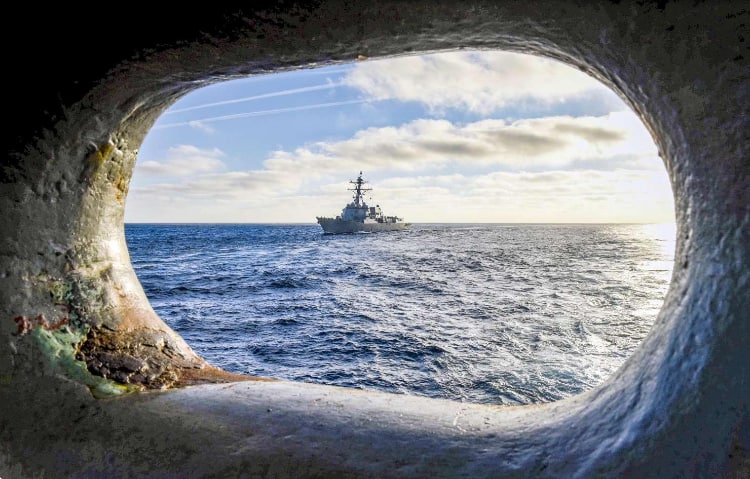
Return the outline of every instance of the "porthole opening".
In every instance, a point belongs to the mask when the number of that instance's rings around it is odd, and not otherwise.
[[[668,180],[652,140],[641,123],[613,92],[578,71],[546,59],[502,52],[454,52],[356,63],[232,81],[201,89],[184,97],[159,119],[141,148],[127,203],[125,232],[133,265],[155,311],[209,362],[230,372],[493,404],[528,404],[554,401],[595,387],[619,367],[645,337],[662,303],[670,279],[674,248],[673,203]],[[409,221],[408,230],[378,234],[325,235],[314,217],[337,214],[351,199],[346,189],[361,170],[373,189],[365,200]]]

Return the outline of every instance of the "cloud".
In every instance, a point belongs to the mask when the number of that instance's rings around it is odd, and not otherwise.
[[[167,158],[162,161],[138,161],[136,164],[136,171],[139,175],[148,176],[188,176],[200,173],[205,173],[212,172],[223,169],[225,165],[219,158],[225,155],[219,148],[207,149],[202,149],[196,146],[183,144],[169,148],[167,152]]]
[[[419,119],[397,126],[365,128],[344,140],[312,143],[292,150],[274,150],[258,170],[222,171],[221,150],[184,145],[170,149],[166,161],[137,163],[142,173],[182,176],[182,180],[132,187],[131,193],[139,198],[136,210],[147,211],[149,202],[162,204],[162,215],[171,214],[177,219],[195,213],[196,221],[211,221],[210,213],[200,214],[202,208],[230,221],[280,221],[309,221],[317,214],[336,214],[348,198],[346,180],[360,170],[378,178],[374,199],[395,199],[389,209],[395,213],[420,221],[456,221],[544,221],[638,221],[631,209],[648,218],[670,215],[671,202],[663,196],[670,189],[654,144],[642,124],[631,112],[623,111],[596,117],[557,116],[510,121],[490,119],[467,123],[454,123],[444,119]],[[659,194],[658,207],[642,203]]]
[[[486,174],[459,174],[408,176],[394,176],[377,182],[372,193],[373,202],[382,206],[386,214],[397,214],[413,222],[668,222],[674,219],[671,191],[664,171],[638,170],[599,171],[595,170],[554,170],[541,172],[493,172]],[[348,185],[342,179],[304,186],[297,179],[257,172],[213,175],[179,184],[167,184],[138,188],[136,202],[131,206],[128,221],[185,221],[314,222],[317,215],[337,215],[349,197],[345,189]],[[161,206],[157,209],[152,208],[155,203]]]
[[[192,121],[188,122],[188,126],[195,129],[202,131],[206,133],[211,134],[215,133],[216,131],[214,128],[209,125],[197,120],[196,121]]]
[[[561,104],[577,98],[578,104],[551,109],[572,114],[514,120],[493,118],[467,122],[450,121],[446,118],[420,119],[390,126],[363,128],[344,140],[310,142],[294,148],[270,152],[259,168],[243,171],[227,171],[222,150],[183,145],[171,148],[160,161],[140,161],[135,165],[139,176],[152,178],[131,186],[127,221],[199,221],[314,222],[314,216],[337,214],[349,198],[346,181],[362,169],[374,182],[373,200],[381,204],[387,214],[397,214],[415,222],[465,221],[528,222],[613,221],[669,221],[674,212],[668,180],[653,141],[643,124],[630,110],[611,111],[604,115],[575,116],[606,96],[616,100],[611,91],[593,79],[556,61],[505,52],[456,52],[445,54],[361,62],[349,68],[341,85],[357,89],[362,95],[357,99],[218,115],[183,122],[157,123],[154,129],[186,125],[213,133],[213,122],[357,104],[381,110],[378,99],[417,102],[440,114],[453,109],[485,116],[502,108]],[[338,84],[327,83],[182,108],[183,112],[331,88]],[[340,114],[336,121],[351,127],[352,118]],[[388,108],[383,108],[383,122],[392,120]]]
[[[667,222],[674,220],[673,199],[665,171],[639,170],[617,170],[613,171],[581,170],[571,171],[553,170],[542,172],[495,172],[479,175],[457,174],[391,178],[378,183],[377,198],[388,198],[386,213],[393,212],[417,222]]]
[[[579,136],[590,142],[616,142],[625,140],[627,136],[627,132],[623,130],[618,130],[603,128],[596,126],[591,126],[561,123],[554,126],[555,130],[563,134],[571,134]]]
[[[133,188],[133,191],[140,195],[162,195],[167,194],[172,197],[189,198],[208,198],[216,200],[235,200],[240,201],[259,196],[277,196],[296,193],[304,180],[299,176],[264,170],[257,170],[253,171],[237,171],[203,175],[181,181],[147,185]]]
[[[185,144],[169,150],[168,161],[138,163],[141,173],[188,177],[181,181],[133,187],[134,194],[154,197],[167,194],[173,199],[208,199],[274,208],[275,204],[264,201],[314,193],[328,198],[322,204],[333,205],[341,201],[341,174],[352,175],[361,170],[369,174],[380,172],[410,184],[398,187],[391,178],[378,185],[389,195],[409,196],[419,183],[409,179],[417,175],[428,175],[429,179],[416,194],[423,199],[440,194],[442,188],[460,197],[467,196],[462,191],[505,191],[519,197],[526,197],[542,188],[546,194],[557,189],[562,194],[567,194],[560,185],[565,184],[574,189],[582,188],[581,179],[564,171],[585,170],[590,181],[610,177],[613,172],[650,170],[656,174],[665,174],[656,158],[656,150],[639,122],[627,117],[628,113],[619,112],[600,117],[550,117],[507,122],[503,120],[485,120],[464,124],[455,124],[446,120],[417,120],[398,126],[367,128],[342,141],[318,142],[289,151],[275,150],[258,170],[220,172],[223,165],[217,158],[223,155],[219,149],[206,150]],[[489,177],[478,174],[471,183],[464,177],[439,173],[455,169],[489,172]],[[330,198],[320,184],[330,184]],[[502,178],[513,178],[503,184]],[[433,189],[423,189],[426,183]],[[485,198],[482,193],[475,201]]]
[[[658,153],[643,126],[630,112],[616,112],[600,117],[570,117],[566,116],[519,120],[514,122],[492,119],[463,124],[455,124],[446,120],[420,119],[398,126],[362,129],[349,139],[332,142],[318,142],[290,151],[276,151],[263,163],[266,170],[294,172],[304,171],[318,176],[348,171],[366,170],[370,172],[383,170],[410,171],[440,170],[451,164],[480,167],[498,167],[512,170],[527,169],[595,167],[598,161],[607,166],[603,169],[611,169],[621,161],[620,167],[642,168],[644,161],[659,166],[653,159]]]
[[[446,109],[463,109],[480,114],[489,114],[501,108],[527,101],[547,103],[557,103],[582,94],[609,90],[596,80],[568,66],[554,60],[522,54],[506,52],[451,52],[438,54],[406,57],[377,61],[358,63],[350,73],[342,79],[342,84],[360,90],[368,99],[409,101],[422,103],[435,113]]]
[[[167,196],[188,205],[190,200],[224,202],[256,208],[275,208],[275,203],[284,198],[317,195],[316,204],[341,208],[342,174],[350,176],[363,169],[368,177],[378,173],[390,178],[378,183],[378,196],[403,195],[424,199],[432,197],[438,209],[481,204],[503,192],[515,199],[537,195],[555,203],[551,195],[581,197],[581,190],[600,198],[609,198],[622,180],[623,172],[632,171],[642,175],[664,175],[664,168],[656,158],[656,149],[644,127],[632,113],[624,111],[597,117],[558,116],[511,121],[490,119],[467,123],[453,123],[447,120],[419,119],[397,126],[365,128],[346,140],[317,142],[291,150],[273,151],[258,170],[222,172],[221,150],[184,145],[170,149],[166,161],[137,163],[142,173],[186,177],[181,181],[132,187],[135,195],[155,198]],[[597,181],[608,186],[600,191]],[[425,177],[424,184],[413,179]],[[461,170],[466,176],[451,174]]]

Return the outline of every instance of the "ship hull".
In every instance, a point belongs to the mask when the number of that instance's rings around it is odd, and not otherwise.
[[[364,232],[375,232],[396,231],[405,229],[409,224],[402,222],[390,223],[366,222],[348,221],[332,218],[318,218],[318,223],[322,227],[325,234],[342,234]]]

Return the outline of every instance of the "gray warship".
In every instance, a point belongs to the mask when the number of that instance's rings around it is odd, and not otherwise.
[[[366,204],[363,198],[363,193],[373,189],[363,187],[367,183],[362,177],[361,170],[358,177],[355,181],[349,181],[354,186],[347,191],[353,191],[353,201],[343,208],[341,215],[334,217],[316,217],[318,224],[322,227],[325,234],[339,234],[363,232],[375,232],[403,230],[410,224],[404,222],[403,218],[383,215],[380,205],[371,207]]]

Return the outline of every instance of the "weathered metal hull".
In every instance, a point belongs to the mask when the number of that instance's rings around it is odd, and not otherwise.
[[[318,218],[317,220],[323,229],[325,234],[341,234],[363,232],[373,232],[396,231],[405,229],[409,224],[404,222],[388,223],[379,223],[375,222],[369,223],[353,221],[346,221],[334,218]]]

